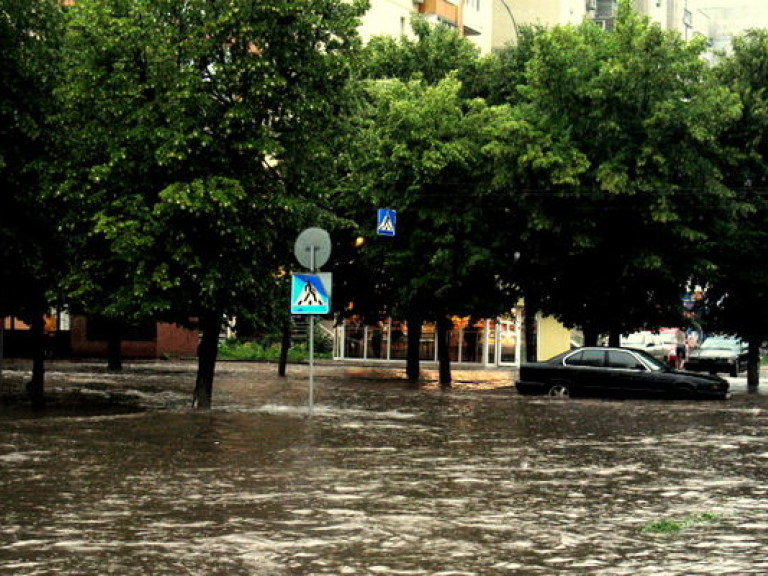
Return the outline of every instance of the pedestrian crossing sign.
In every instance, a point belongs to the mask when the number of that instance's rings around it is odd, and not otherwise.
[[[396,229],[396,211],[387,209],[378,209],[377,228],[377,235],[394,236]]]
[[[291,314],[329,314],[330,308],[332,277],[332,273],[304,274],[294,273],[292,277],[291,302]]]

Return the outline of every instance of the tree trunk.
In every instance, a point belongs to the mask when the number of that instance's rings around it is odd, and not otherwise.
[[[449,340],[450,330],[452,323],[448,317],[440,317],[437,321],[437,354],[439,365],[439,382],[442,388],[450,388],[452,382],[450,356],[449,353]]]
[[[748,341],[748,362],[747,385],[749,389],[756,390],[759,386],[760,362],[760,352],[761,338],[750,338]]]
[[[122,370],[122,356],[123,322],[118,319],[110,319],[108,323],[108,370],[112,372],[118,372]]]
[[[212,397],[215,368],[218,351],[218,338],[221,327],[222,315],[218,313],[206,313],[202,315],[200,325],[203,334],[198,347],[198,369],[193,399],[193,408],[204,409],[210,409],[212,404]]]
[[[281,377],[285,377],[287,368],[288,354],[291,344],[291,320],[289,319],[284,325],[283,327],[280,352],[278,368],[278,375]]]
[[[534,362],[538,361],[538,330],[536,316],[537,318],[538,309],[535,300],[526,297],[523,315],[523,327],[526,353],[524,358],[528,362]]]
[[[414,382],[418,381],[420,374],[420,348],[422,332],[422,318],[415,317],[409,317],[407,321],[408,333],[406,371],[407,377],[410,382]]]
[[[589,326],[582,327],[584,339],[584,346],[597,346],[599,334],[597,330],[593,327]]]
[[[31,402],[32,408],[36,410],[42,410],[45,406],[44,388],[45,362],[45,352],[46,340],[44,315],[41,313],[35,315],[32,319],[30,325],[33,346],[32,353],[33,364],[32,369],[32,378],[27,384],[26,388]]]
[[[621,338],[621,334],[620,330],[616,329],[611,329],[609,335],[608,345],[612,347],[616,347],[620,346]]]

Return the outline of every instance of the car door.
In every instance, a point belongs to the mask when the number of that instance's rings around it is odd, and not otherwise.
[[[566,374],[577,394],[593,394],[600,391],[604,386],[603,379],[605,375],[605,350],[599,349],[583,349],[565,359]]]
[[[636,356],[627,350],[607,350],[606,373],[604,380],[605,392],[614,395],[627,395],[643,394],[649,392],[655,392],[658,385],[649,376],[648,370]]]

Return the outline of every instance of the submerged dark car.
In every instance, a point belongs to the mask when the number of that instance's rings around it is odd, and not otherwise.
[[[719,337],[712,336],[703,341],[699,348],[692,351],[685,363],[686,370],[703,371],[713,374],[720,372],[728,373],[731,377],[736,377],[741,372],[747,369],[748,344],[736,337]]]
[[[729,383],[721,377],[673,370],[647,353],[635,349],[604,347],[584,347],[568,351],[543,362],[523,364],[520,368],[519,378],[515,385],[520,394],[546,394],[552,396],[618,396],[725,399],[729,397]]]

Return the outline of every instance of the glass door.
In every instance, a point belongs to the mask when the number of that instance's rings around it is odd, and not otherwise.
[[[496,327],[496,356],[498,365],[518,365],[520,356],[520,334],[519,325],[515,311],[513,311],[497,320]]]

